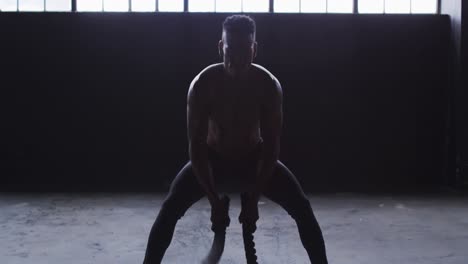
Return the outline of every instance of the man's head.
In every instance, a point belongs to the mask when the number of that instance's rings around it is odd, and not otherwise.
[[[256,25],[254,20],[248,16],[244,15],[233,15],[226,18],[223,24],[222,38],[219,42],[218,47],[220,55],[223,56],[224,66],[228,74],[235,77],[246,73],[250,67],[257,52],[257,44],[255,40],[256,30]]]

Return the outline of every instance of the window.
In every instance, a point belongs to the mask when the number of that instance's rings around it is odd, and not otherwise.
[[[273,11],[277,13],[296,13],[300,11],[300,0],[275,0],[274,3]]]
[[[67,0],[47,0],[46,3],[46,11],[71,11],[71,1]]]
[[[44,11],[44,0],[20,0],[18,5],[19,11]]]
[[[215,11],[218,12],[241,12],[242,10],[242,0],[216,0]]]
[[[385,13],[410,13],[411,6],[410,5],[410,0],[385,0]]]
[[[326,13],[327,9],[327,0],[301,0],[301,7],[300,5],[301,12],[306,13]]]
[[[165,12],[183,12],[184,10],[184,0],[158,0],[158,11]]]
[[[384,13],[384,0],[360,0],[358,6],[358,12],[361,13]]]
[[[437,13],[438,1],[436,0],[359,0],[358,11],[360,13],[407,13],[433,13],[433,14]]]
[[[155,0],[132,0],[132,11],[141,12],[154,12],[156,9],[156,4]]]
[[[0,0],[0,10],[5,11],[17,11],[17,0]]]
[[[433,14],[437,13],[438,4],[437,0],[411,0],[411,13],[433,13]]]
[[[269,12],[269,0],[243,0],[242,6],[243,10],[243,12]]]
[[[296,12],[310,13],[314,12],[319,13],[326,13],[324,12],[333,13],[353,13],[353,0],[274,0],[274,12],[281,12],[298,13]]]
[[[103,9],[103,0],[77,0],[77,11],[102,11]]]
[[[246,12],[269,12],[269,0],[189,0],[188,7],[188,12],[229,12],[233,13]]]
[[[327,12],[330,13],[353,13],[353,0],[328,0],[327,7]]]
[[[129,11],[129,1],[127,0],[104,0],[104,11],[117,12],[124,12]]]
[[[357,3],[357,12],[363,14],[369,13],[380,14],[386,13],[391,14],[437,14],[440,0],[329,0],[214,0],[106,0],[0,0],[0,11],[68,11],[72,11],[72,1],[76,1],[76,11],[81,11],[100,12],[104,11],[113,12],[125,12],[129,11],[140,12],[182,12],[186,11],[193,12],[222,12],[237,13],[268,12],[271,10],[276,13],[351,13],[355,12],[354,3]],[[270,8],[270,2],[274,4]],[[186,2],[188,6],[184,6]]]
[[[215,10],[215,0],[189,0],[189,4],[188,8],[189,12],[214,12]]]

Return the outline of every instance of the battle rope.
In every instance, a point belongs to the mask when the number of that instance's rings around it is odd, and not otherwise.
[[[210,250],[206,257],[202,260],[202,264],[215,264],[219,263],[220,260],[224,250],[226,234],[226,230],[229,224],[228,222],[227,225],[212,228],[214,232],[214,237],[212,245]],[[224,195],[221,199],[225,206],[223,208],[223,212],[228,215],[229,210],[229,206],[230,200],[228,196]]]
[[[226,229],[229,224],[227,225],[213,228],[215,233],[211,249],[205,258],[203,259],[202,264],[217,264],[220,260],[224,249],[226,234]],[[242,232],[245,252],[246,256],[247,264],[258,264],[257,259],[254,238],[253,234],[256,227],[256,223],[245,223],[245,221],[242,225]],[[225,205],[224,211],[227,215],[229,211],[229,206],[230,200],[228,196],[224,196],[221,198]],[[242,208],[246,208],[246,205],[248,197],[246,193],[241,193],[241,204]]]
[[[254,238],[253,234],[256,228],[256,227],[255,223],[245,223],[245,221],[242,225],[242,232],[244,244],[244,247],[246,256],[247,264],[257,264],[257,259]],[[242,208],[246,208],[246,205],[248,197],[246,193],[242,193],[241,196],[241,204]]]

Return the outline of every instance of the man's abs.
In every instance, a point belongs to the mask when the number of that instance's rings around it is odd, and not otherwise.
[[[221,156],[230,159],[241,159],[250,155],[258,146],[258,144],[262,142],[262,137],[261,139],[260,133],[253,132],[249,135],[244,136],[236,135],[217,134],[217,133],[213,131],[208,132],[207,142],[208,146],[217,152]]]

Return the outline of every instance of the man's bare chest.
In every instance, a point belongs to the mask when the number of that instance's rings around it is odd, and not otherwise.
[[[213,119],[222,123],[227,122],[232,122],[236,123],[241,122],[251,122],[258,119],[261,103],[261,99],[258,92],[255,88],[249,86],[245,87],[231,87],[219,87],[219,89],[214,89],[211,97],[210,110],[210,114]]]

